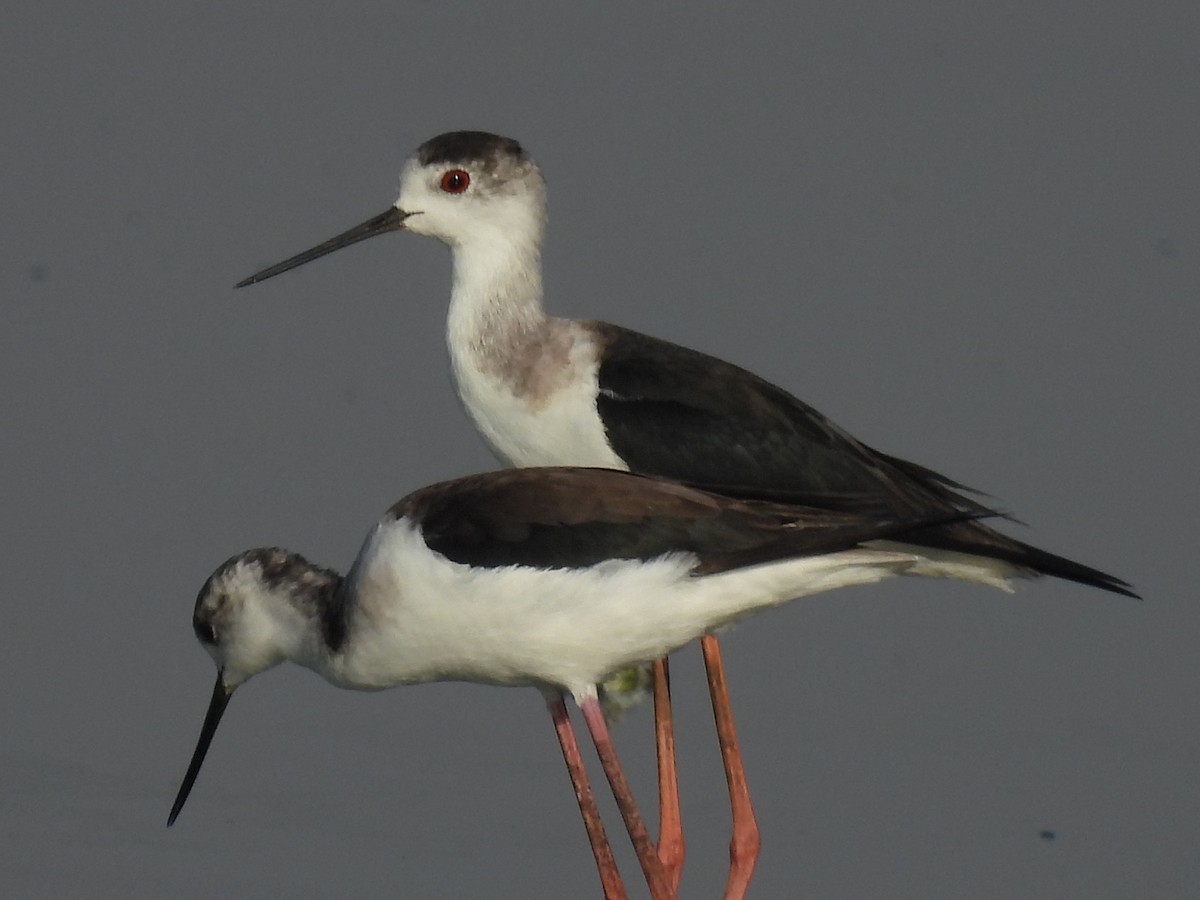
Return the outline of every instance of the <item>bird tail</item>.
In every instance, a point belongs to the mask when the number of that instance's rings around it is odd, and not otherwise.
[[[932,528],[918,528],[895,537],[890,540],[962,554],[997,560],[1014,566],[1029,573],[1056,577],[1137,599],[1142,599],[1126,581],[1091,567],[1067,558],[1038,548],[1002,534],[977,521]]]

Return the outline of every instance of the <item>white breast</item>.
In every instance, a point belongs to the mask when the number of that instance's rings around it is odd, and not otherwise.
[[[678,633],[679,623],[663,632],[661,617],[644,615],[650,597],[671,595],[695,582],[688,574],[695,561],[688,554],[647,563],[621,559],[590,569],[536,569],[524,566],[478,568],[452,561],[428,549],[413,523],[403,519],[382,522],[368,539],[349,577],[355,606],[344,651],[331,665],[331,676],[347,686],[371,689],[406,683],[457,680],[506,685],[539,685],[574,691],[586,689],[617,668],[657,656],[695,636]]]
[[[492,450],[502,462],[515,467],[558,465],[592,466],[626,469],[626,465],[610,448],[595,403],[598,386],[598,360],[584,330],[574,323],[562,324],[572,330],[572,342],[568,358],[569,368],[558,377],[546,379],[555,385],[553,391],[541,397],[520,396],[512,385],[481,369],[467,342],[452,338],[449,342],[454,375],[460,398],[468,414]]]

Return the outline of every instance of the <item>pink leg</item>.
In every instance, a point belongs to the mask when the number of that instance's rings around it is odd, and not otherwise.
[[[724,895],[725,900],[741,900],[745,895],[754,871],[761,844],[760,832],[754,816],[734,724],[719,644],[716,637],[706,635],[701,642],[718,736],[731,802],[733,835],[730,846],[730,869]]]
[[[581,702],[581,708],[591,734],[602,766],[608,779],[648,884],[653,900],[672,900],[676,896],[669,883],[656,850],[650,839],[618,760],[604,717],[597,700],[594,696]]]
[[[592,792],[563,698],[559,696],[547,697],[547,702],[588,835],[598,868],[605,900],[627,900],[627,895],[608,841],[594,796]]]
[[[685,858],[685,848],[680,813],[670,690],[669,664],[667,658],[654,661],[653,668],[654,701],[660,818],[659,825],[658,854],[672,890],[678,890]]]

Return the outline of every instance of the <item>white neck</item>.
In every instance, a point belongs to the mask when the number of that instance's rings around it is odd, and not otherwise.
[[[454,278],[447,327],[447,338],[454,379],[463,407],[496,456],[511,466],[565,464],[625,467],[610,449],[595,408],[597,361],[579,324],[544,314],[540,262],[541,225],[525,227],[479,230],[453,246]]]
[[[540,233],[528,235],[527,240],[515,240],[512,234],[484,233],[473,235],[470,242],[453,247],[453,284],[447,324],[447,335],[451,356],[457,369],[466,353],[482,361],[497,355],[508,356],[516,346],[535,337],[545,324],[540,257]]]

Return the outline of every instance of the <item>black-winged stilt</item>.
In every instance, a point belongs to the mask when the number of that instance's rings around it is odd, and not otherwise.
[[[663,656],[702,634],[764,609],[819,592],[877,581],[921,565],[921,557],[901,550],[864,545],[937,520],[881,512],[853,513],[726,498],[658,479],[605,469],[529,468],[482,474],[424,488],[396,504],[371,531],[346,577],[277,547],[248,550],[229,559],[205,581],[192,614],[195,634],[217,664],[218,675],[200,737],[167,821],[172,825],[185,803],[233,691],[249,678],[287,660],[312,669],[339,687],[362,690],[448,680],[541,688],[547,699],[608,897],[624,896],[561,697],[569,693],[581,708],[655,899],[673,897],[675,891],[646,832],[622,772],[597,701],[596,685],[616,670]]]
[[[403,167],[399,199],[386,212],[318,246],[245,279],[239,286],[258,282],[366,238],[399,229],[440,239],[453,249],[454,278],[448,317],[448,346],[458,390],[467,411],[497,456],[513,466],[564,465],[605,466],[664,476],[738,496],[783,499],[796,493],[854,496],[903,516],[986,510],[985,505],[963,495],[964,487],[932,470],[880,452],[860,442],[794,396],[740,368],[704,354],[602,322],[562,320],[544,313],[540,251],[545,222],[546,187],[538,166],[515,140],[470,130],[439,135],[422,145]],[[1005,587],[1009,578],[1046,574],[1132,596],[1129,585],[1119,579],[1008,537],[978,521],[961,521],[907,537],[923,560],[910,574],[954,578]],[[701,638],[734,814],[728,898],[744,894],[758,851],[759,839],[740,760],[717,639]],[[682,863],[682,838],[676,823],[661,839],[675,878]],[[669,776],[663,776],[663,820],[678,823]],[[665,726],[666,704],[656,702],[660,755],[670,738]],[[665,683],[665,662],[656,665],[659,686]]]

